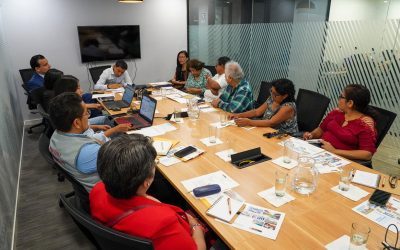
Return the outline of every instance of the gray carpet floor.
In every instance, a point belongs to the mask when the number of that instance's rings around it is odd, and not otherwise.
[[[41,155],[37,145],[40,134],[40,128],[36,128],[34,133],[29,135],[25,132],[22,164],[21,169],[20,183],[17,212],[17,219],[15,241],[15,249],[22,249],[96,249],[86,238],[75,224],[69,215],[64,209],[59,207],[58,198],[59,193],[67,193],[72,191],[72,185],[66,180],[60,183],[57,179],[57,171],[50,166]]]

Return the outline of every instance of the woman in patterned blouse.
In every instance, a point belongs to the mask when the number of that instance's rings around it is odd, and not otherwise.
[[[289,79],[280,79],[273,82],[270,91],[271,95],[264,104],[258,108],[242,113],[229,115],[230,119],[235,119],[235,123],[239,126],[250,126],[271,127],[285,133],[293,133],[298,132],[296,107],[295,102],[295,91],[294,84]],[[252,120],[248,118],[260,117],[261,115],[263,119],[257,120]]]
[[[211,72],[208,69],[204,68],[204,63],[196,59],[193,59],[189,61],[189,70],[190,72],[185,85],[185,88],[188,93],[198,95],[202,95],[204,92],[206,88],[207,78],[207,76],[211,76]]]
[[[370,91],[365,87],[358,84],[352,84],[345,87],[338,100],[338,108],[330,112],[323,120],[319,127],[310,132],[304,133],[304,139],[322,139],[322,147],[326,150],[349,159],[358,160],[370,160],[376,149],[376,145],[377,135],[374,118],[376,114],[375,110],[369,107],[370,97]]]

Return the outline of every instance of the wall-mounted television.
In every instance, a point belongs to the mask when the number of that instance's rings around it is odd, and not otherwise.
[[[140,39],[140,32],[139,25],[119,25],[117,26],[78,26],[78,33],[81,57],[82,63],[98,61],[108,61],[122,59],[130,59],[141,58]]]

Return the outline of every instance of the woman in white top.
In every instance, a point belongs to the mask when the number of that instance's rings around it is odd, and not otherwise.
[[[218,60],[216,66],[215,66],[217,74],[215,76],[211,77],[211,76],[207,77],[207,83],[206,85],[207,89],[204,93],[204,95],[205,101],[210,102],[215,99],[219,97],[219,96],[223,91],[226,87],[228,85],[225,78],[225,64],[231,60],[231,59],[225,56],[218,58]]]

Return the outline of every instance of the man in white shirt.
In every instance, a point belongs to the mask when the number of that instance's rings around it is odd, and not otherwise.
[[[115,89],[117,88],[124,87],[129,84],[130,86],[132,83],[131,79],[127,70],[128,67],[126,62],[123,60],[118,60],[114,65],[109,68],[104,70],[96,84],[95,83],[94,89],[97,90]]]
[[[230,58],[224,56],[219,58],[218,57],[217,65],[215,66],[217,74],[215,76],[211,77],[207,77],[207,89],[204,93],[204,98],[206,102],[210,102],[219,97],[220,95],[224,90],[228,84],[225,78],[225,64],[230,61]]]

